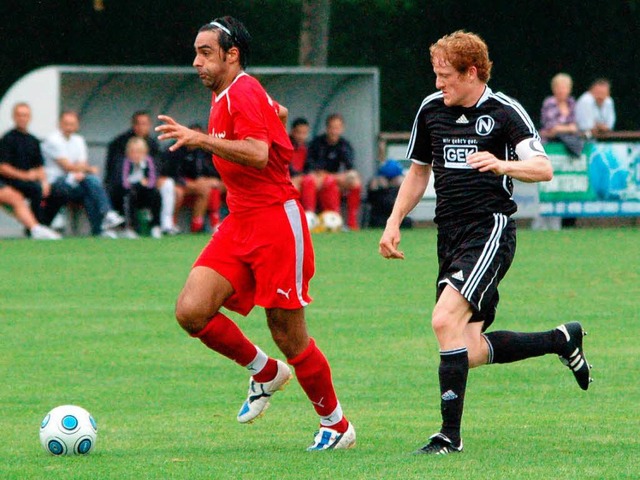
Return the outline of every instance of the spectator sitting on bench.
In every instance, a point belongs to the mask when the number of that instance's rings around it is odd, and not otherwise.
[[[162,205],[161,195],[157,187],[157,172],[154,160],[148,154],[148,146],[144,139],[137,137],[131,137],[126,145],[125,156],[123,164],[122,186],[125,193],[123,201],[127,228],[124,235],[128,238],[137,238],[140,228],[138,220],[138,210],[148,208],[151,212],[150,233],[153,238],[162,238],[162,233],[160,227],[160,212]]]
[[[45,226],[39,224],[30,208],[26,202],[24,197],[19,191],[4,183],[0,179],[0,205],[7,207],[11,210],[16,219],[28,230],[32,239],[43,240],[58,240],[62,238],[58,233]]]
[[[131,118],[131,128],[117,136],[109,144],[105,164],[105,171],[104,182],[114,208],[124,215],[124,193],[122,189],[122,164],[124,159],[127,142],[134,137],[142,138],[147,144],[148,154],[153,160],[157,168],[161,159],[160,145],[156,139],[152,137],[152,120],[149,112],[141,110],[135,112]],[[162,197],[161,216],[161,223],[162,231],[171,234],[176,233],[173,217],[175,208],[175,199],[176,195],[175,184],[172,178],[161,175],[157,178],[156,185]]]
[[[44,168],[44,161],[40,148],[40,140],[28,132],[28,128],[31,118],[31,109],[28,104],[21,102],[14,105],[13,110],[13,119],[15,128],[6,133],[0,140],[0,179],[3,183],[12,187],[21,193],[23,197],[29,200],[31,210],[38,221],[42,223],[42,199],[48,197],[50,190],[50,185],[47,180]]]
[[[77,113],[69,110],[61,113],[59,120],[59,129],[48,136],[42,143],[42,149],[45,159],[47,172],[51,186],[51,192],[45,203],[43,214],[43,222],[49,226],[61,208],[71,202],[84,205],[91,227],[91,234],[96,237],[101,235],[111,238],[117,238],[117,234],[113,229],[124,222],[123,217],[113,210],[106,192],[97,176],[98,168],[88,163],[88,148],[83,137],[77,133],[79,129],[79,118]]]
[[[163,168],[163,176],[172,177],[175,183],[176,197],[174,218],[178,214],[179,210],[185,205],[185,201],[191,201],[192,213],[190,225],[190,230],[193,234],[204,230],[205,215],[208,211],[210,228],[214,232],[220,222],[220,212],[222,201],[222,196],[226,190],[214,165],[211,154],[203,150],[186,147],[182,147],[174,151],[167,150],[164,157]],[[188,127],[204,134],[205,131],[201,125],[194,124]]]
[[[314,138],[309,146],[307,159],[309,174],[302,178],[301,201],[305,210],[315,212],[320,202],[320,210],[330,210],[340,212],[342,195],[346,194],[347,219],[346,223],[350,230],[359,230],[359,224],[358,220],[361,200],[361,179],[354,167],[354,157],[352,145],[342,136],[345,130],[343,116],[339,114],[332,114],[326,118],[326,132]]]

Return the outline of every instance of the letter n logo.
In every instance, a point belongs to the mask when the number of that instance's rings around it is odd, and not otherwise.
[[[495,121],[491,116],[487,115],[483,115],[478,118],[475,125],[477,135],[485,136],[491,133],[495,125]]]

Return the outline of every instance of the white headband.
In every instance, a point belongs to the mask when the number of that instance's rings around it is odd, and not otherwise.
[[[209,23],[209,25],[217,27],[227,34],[228,35],[233,38],[233,36],[228,28],[219,23],[215,21],[213,21]]]

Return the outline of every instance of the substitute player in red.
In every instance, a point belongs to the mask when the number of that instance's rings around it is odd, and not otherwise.
[[[288,110],[272,100],[257,80],[244,72],[249,51],[250,36],[241,22],[226,15],[201,27],[194,43],[196,55],[193,63],[203,84],[213,92],[208,131],[209,135],[191,130],[165,115],[157,117],[164,123],[155,129],[161,133],[158,139],[174,139],[171,151],[184,146],[205,149],[213,154],[213,161],[227,189],[228,215],[196,261],[177,302],[176,317],[180,325],[191,335],[200,339],[207,346],[251,371],[248,395],[237,416],[239,422],[248,423],[260,416],[269,405],[270,397],[293,377],[289,365],[268,356],[248,339],[233,321],[219,311],[222,306],[246,316],[256,304],[264,307],[272,337],[295,371],[297,379],[320,417],[320,428],[308,450],[345,449],[355,445],[356,437],[354,427],[344,416],[333,385],[328,361],[307,332],[303,308],[309,304],[308,283],[314,273],[314,254],[305,216],[289,174],[292,146],[284,126]]]

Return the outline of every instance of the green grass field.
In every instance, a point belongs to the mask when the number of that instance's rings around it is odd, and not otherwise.
[[[354,450],[312,454],[305,452],[318,423],[297,382],[275,396],[267,415],[252,425],[239,425],[234,418],[246,393],[248,373],[184,334],[173,319],[173,304],[192,263],[208,237],[187,235],[160,240],[69,239],[53,243],[18,240],[0,240],[0,334],[2,339],[0,405],[0,479],[399,479],[426,478],[485,479],[611,479],[640,477],[640,343],[640,229],[626,228],[548,232],[520,231],[517,257],[501,288],[501,303],[495,328],[531,331],[548,329],[569,320],[580,319],[589,333],[584,346],[596,380],[587,393],[580,390],[569,372],[553,355],[509,365],[488,366],[470,372],[463,428],[464,454],[430,459],[409,454],[439,428],[438,349],[430,327],[436,269],[434,229],[404,231],[402,246],[408,260],[392,262],[377,256],[378,231],[314,236],[318,271],[310,287],[315,300],[306,312],[311,332],[330,360],[338,393],[345,411],[357,428],[358,444]],[[88,457],[51,457],[39,447],[38,424],[49,409],[64,403],[78,404],[90,410],[99,424],[98,448]],[[245,319],[231,315],[258,345],[282,359],[269,336],[261,308]]]

